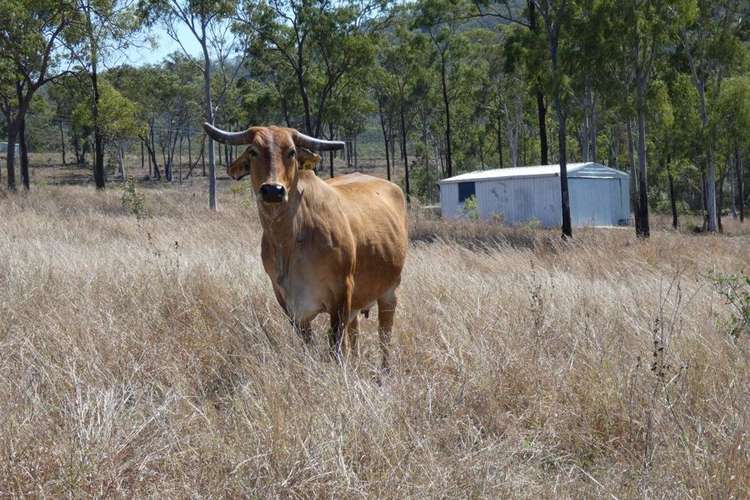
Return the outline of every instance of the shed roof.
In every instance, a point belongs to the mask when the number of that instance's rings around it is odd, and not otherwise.
[[[462,174],[449,178],[443,179],[438,183],[443,184],[501,179],[559,176],[561,166],[557,165],[549,165],[507,168],[487,170],[480,170]],[[627,173],[593,162],[575,163],[567,164],[567,170],[568,178],[607,178],[628,177]]]

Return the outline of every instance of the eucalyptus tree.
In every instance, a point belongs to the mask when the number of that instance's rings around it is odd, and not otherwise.
[[[723,80],[732,73],[743,56],[746,49],[741,39],[748,35],[748,24],[747,19],[750,12],[750,6],[745,0],[697,0],[697,13],[691,21],[681,28],[679,33],[682,53],[687,60],[689,69],[699,97],[698,102],[705,148],[704,155],[704,162],[705,181],[704,185],[707,214],[707,229],[711,232],[718,231],[718,221],[716,191],[716,169],[714,145],[716,138],[716,130],[711,119],[711,111],[717,108]]]
[[[215,107],[212,98],[212,50],[219,59],[225,59],[226,54],[231,51],[232,42],[228,40],[229,19],[236,14],[237,0],[141,0],[142,10],[147,13],[150,21],[161,20],[170,37],[179,43],[186,56],[195,62],[195,67],[203,74],[203,97],[204,121],[214,124]],[[216,191],[216,161],[213,141],[209,137],[208,142],[209,177],[209,206],[212,210],[217,208]],[[201,47],[200,63],[186,50],[177,27],[181,25],[185,27]]]
[[[461,39],[459,31],[470,11],[472,5],[464,0],[421,0],[418,4],[414,26],[426,34],[432,45],[439,69],[444,111],[445,127],[446,169],[446,176],[450,178],[453,174],[453,133],[451,125],[451,117],[450,80],[459,59],[459,48],[464,40]]]
[[[99,117],[99,110],[101,103],[100,75],[107,59],[128,48],[141,25],[141,21],[136,8],[135,0],[74,0],[78,13],[76,21],[71,27],[73,38],[70,42],[72,58],[79,64],[88,77],[91,88],[91,112],[94,140],[94,178],[97,189],[103,189],[106,185],[106,179],[104,161],[104,126]]]
[[[623,59],[627,61],[634,85],[638,135],[637,148],[638,164],[637,177],[634,181],[637,188],[638,202],[636,206],[636,234],[640,237],[650,236],[646,140],[647,96],[656,61],[661,57],[665,48],[673,46],[676,36],[689,21],[694,9],[694,0],[659,0],[655,1],[639,0],[624,3],[612,1],[609,6],[611,19],[617,19],[616,26],[617,39],[623,52]]]
[[[750,76],[745,75],[740,77],[734,77],[727,80],[723,86],[719,97],[715,117],[718,121],[717,126],[722,133],[726,153],[734,167],[734,180],[732,184],[735,188],[734,193],[733,204],[738,210],[740,222],[744,222],[745,195],[743,157],[750,146],[750,139],[747,135],[747,131],[750,130]]]
[[[554,103],[558,124],[558,160],[560,168],[562,231],[563,237],[572,237],[572,230],[567,172],[567,132],[566,128],[567,112],[564,105],[563,98],[565,81],[560,46],[561,38],[567,35],[563,29],[570,25],[571,10],[574,6],[572,0],[534,0],[534,4],[543,20],[547,39],[549,55],[552,93],[554,97]]]
[[[399,23],[394,26],[394,32],[389,44],[380,45],[379,63],[383,70],[389,74],[393,85],[388,98],[397,110],[397,126],[399,130],[401,157],[404,167],[404,184],[407,200],[410,200],[411,193],[408,152],[408,138],[412,125],[414,112],[413,107],[417,91],[419,77],[423,72],[428,63],[425,58],[426,48],[426,41],[424,37],[417,35],[409,29],[405,23]],[[422,97],[426,94],[423,90]]]
[[[8,149],[6,164],[8,172],[7,181],[9,190],[14,191],[16,187],[15,164],[15,144],[20,143],[22,183],[27,190],[30,185],[26,137],[26,117],[35,94],[44,85],[68,72],[61,59],[64,54],[63,38],[75,15],[74,4],[67,0],[0,0],[0,69],[3,73],[0,83],[0,105],[6,121]]]
[[[271,0],[267,1],[245,0],[242,6],[241,20],[235,24],[235,31],[247,38],[248,52],[252,59],[261,60],[268,70],[281,74],[291,75],[296,82],[296,90],[302,105],[302,127],[306,133],[319,136],[322,132],[326,110],[337,87],[345,76],[373,64],[375,51],[375,36],[382,27],[386,19],[384,12],[387,2],[382,0],[373,0],[364,2],[350,1],[335,3],[324,1],[300,2],[289,0]]]

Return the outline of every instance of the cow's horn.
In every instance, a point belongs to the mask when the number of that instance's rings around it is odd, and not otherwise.
[[[320,151],[341,150],[345,148],[345,143],[342,141],[331,141],[314,138],[296,131],[294,137],[295,145],[307,148],[314,151]]]
[[[206,121],[203,126],[208,135],[215,140],[219,142],[234,145],[238,145],[249,144],[252,140],[252,134],[250,129],[239,132],[228,132],[217,128]]]

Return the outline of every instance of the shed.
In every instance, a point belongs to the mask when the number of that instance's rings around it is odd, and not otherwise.
[[[8,145],[7,142],[0,142],[0,156],[4,156],[3,157],[7,156],[8,149]],[[20,145],[16,143],[15,148],[16,157],[20,157]]]
[[[499,215],[506,224],[520,224],[537,219],[544,227],[561,226],[560,165],[546,165],[475,171],[439,181],[442,216],[448,218],[465,217],[464,203],[470,196],[475,196],[479,218],[488,219]],[[595,162],[567,164],[567,168],[572,222],[573,226],[627,225],[630,217],[629,196],[629,174]]]

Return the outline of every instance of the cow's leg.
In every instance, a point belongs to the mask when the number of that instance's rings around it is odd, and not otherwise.
[[[388,360],[392,330],[397,302],[397,298],[394,287],[378,299],[378,315],[379,329],[378,329],[380,345],[382,353],[382,368],[385,372],[389,370],[389,365]]]
[[[358,356],[357,345],[357,338],[359,334],[359,311],[352,311],[351,315],[352,317],[347,328],[347,353],[354,356]]]
[[[337,361],[341,362],[342,346],[342,335],[345,325],[345,318],[341,312],[337,311],[330,314],[329,347],[330,345],[331,354]]]
[[[304,321],[295,326],[295,331],[299,334],[303,341],[306,346],[310,346],[312,343],[312,330],[310,321]]]
[[[347,278],[343,295],[338,305],[334,307],[330,314],[330,322],[329,343],[332,355],[341,363],[343,333],[351,317],[351,299],[353,287],[353,279],[350,277]]]

